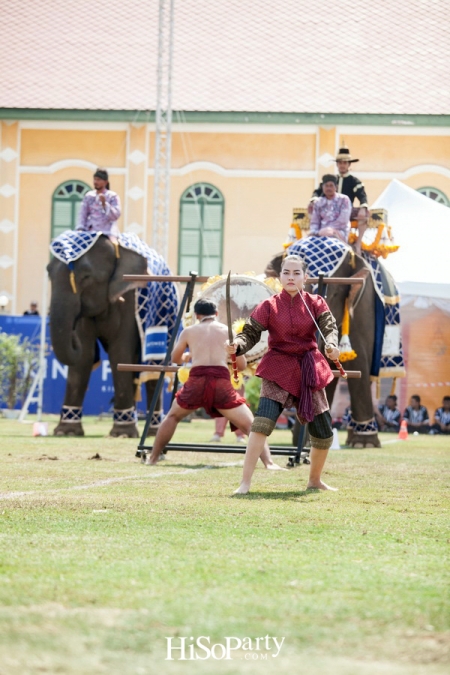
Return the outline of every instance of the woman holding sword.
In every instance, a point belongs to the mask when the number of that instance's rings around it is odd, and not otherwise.
[[[288,255],[283,262],[280,278],[283,288],[281,292],[260,303],[252,313],[243,330],[227,348],[229,354],[243,355],[257,343],[263,330],[269,330],[269,350],[262,358],[256,373],[262,380],[260,403],[252,425],[245,457],[242,483],[234,494],[245,494],[249,491],[253,472],[268,436],[272,433],[277,419],[284,408],[296,407],[299,420],[303,424],[307,423],[312,445],[310,455],[310,472],[307,489],[335,490],[321,481],[321,475],[333,437],[329,407],[324,388],[334,379],[326,358],[320,353],[316,340],[316,329],[320,331],[325,343],[327,358],[335,362],[339,359],[338,332],[335,320],[323,298],[305,292],[303,288],[307,278],[306,264],[300,256]]]

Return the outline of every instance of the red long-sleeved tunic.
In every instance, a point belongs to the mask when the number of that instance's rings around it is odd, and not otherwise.
[[[259,338],[258,331],[269,330],[268,351],[263,357],[256,371],[257,376],[274,383],[300,401],[299,412],[308,419],[313,417],[312,409],[311,394],[325,388],[334,378],[327,361],[318,349],[316,338],[316,327],[299,293],[293,297],[284,290],[262,302],[251,314],[249,325],[245,327],[243,333],[237,336],[238,354],[246,353]],[[335,322],[324,299],[319,296],[302,292],[303,297],[328,342],[337,347],[337,330]]]

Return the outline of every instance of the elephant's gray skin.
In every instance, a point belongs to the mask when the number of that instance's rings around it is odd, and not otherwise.
[[[123,281],[123,274],[146,274],[147,262],[145,258],[132,251],[120,247],[120,257],[116,259],[116,249],[107,236],[101,236],[90,250],[74,263],[76,294],[72,289],[67,265],[55,258],[47,265],[52,287],[50,313],[50,333],[55,356],[60,362],[69,365],[64,405],[81,408],[88,384],[95,356],[96,340],[100,341],[109,356],[114,384],[114,409],[127,410],[134,406],[135,387],[133,383],[134,373],[117,371],[116,364],[121,363],[138,363],[140,343],[135,316],[135,283]],[[81,422],[60,422],[54,431],[54,435],[84,435]],[[138,431],[135,422],[124,424],[114,424],[110,432],[111,436],[138,437]],[[147,397],[152,395],[156,380],[150,380],[147,389]]]
[[[371,274],[362,257],[349,251],[340,267],[336,270],[333,276],[346,278],[359,277],[364,281],[362,285],[327,285],[326,301],[336,320],[339,329],[341,328],[346,297],[349,301],[350,321],[350,338],[353,349],[357,354],[357,358],[343,365],[349,369],[361,371],[361,379],[349,379],[348,383],[351,401],[352,418],[358,422],[363,423],[374,418],[374,410],[372,398],[370,374],[374,344],[375,318],[375,290]],[[377,433],[360,435],[348,429],[347,444],[353,447],[381,447]],[[283,253],[274,257],[265,270],[266,275],[278,277],[281,271]],[[338,380],[336,377],[326,390],[329,403],[331,407]]]

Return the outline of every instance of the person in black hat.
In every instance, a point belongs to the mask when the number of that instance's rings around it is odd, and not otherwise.
[[[351,200],[352,206],[356,197],[358,199],[360,207],[368,208],[368,200],[363,183],[355,176],[349,173],[351,164],[359,161],[359,159],[353,159],[348,148],[344,146],[340,149],[335,161],[338,169],[337,181],[337,192],[346,195]],[[311,202],[313,202],[317,199],[322,196],[323,192],[322,183],[314,190]]]
[[[99,167],[93,177],[94,189],[86,193],[80,210],[79,221],[76,229],[85,231],[96,232],[101,232],[107,235],[117,236],[120,233],[116,222],[121,214],[121,208],[119,196],[114,192],[110,188],[107,170]]]

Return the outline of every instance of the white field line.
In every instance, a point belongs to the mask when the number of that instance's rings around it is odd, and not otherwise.
[[[396,438],[398,439],[394,439],[386,441],[381,443],[381,447],[385,446],[386,445],[395,443],[399,442],[400,439]]]
[[[222,467],[227,467],[242,466],[242,462],[237,462],[233,463],[225,463],[218,465],[207,465],[203,467],[194,469],[187,469],[183,471],[176,472],[169,471],[157,473],[150,473],[146,476],[141,474],[141,475],[126,476],[101,480],[96,482],[85,485],[77,485],[60,488],[56,488],[28,491],[23,491],[0,493],[0,499],[12,499],[18,497],[40,494],[49,493],[55,494],[72,490],[88,490],[94,488],[130,480],[145,480],[151,478],[155,478],[174,475],[178,476]]]

